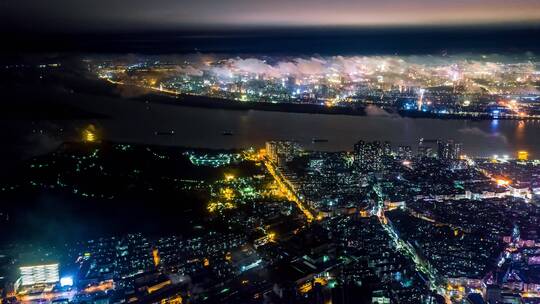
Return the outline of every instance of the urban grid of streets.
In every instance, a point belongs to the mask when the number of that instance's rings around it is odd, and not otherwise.
[[[369,282],[369,272],[386,284],[402,284],[411,300],[427,294],[427,302],[434,297],[447,303],[458,303],[467,295],[480,293],[478,284],[493,284],[489,274],[505,275],[506,270],[516,266],[513,254],[523,252],[527,262],[535,263],[537,253],[529,251],[539,247],[534,235],[534,226],[539,220],[535,196],[538,192],[537,174],[539,161],[503,158],[455,158],[461,146],[454,142],[440,141],[438,157],[421,145],[418,156],[409,161],[410,151],[392,150],[390,143],[359,141],[352,152],[320,152],[304,150],[293,141],[268,141],[265,149],[230,152],[199,151],[99,142],[93,127],[84,131],[84,143],[69,144],[55,153],[34,159],[27,165],[29,170],[18,184],[29,183],[29,189],[51,189],[56,186],[80,197],[98,197],[111,199],[125,189],[137,189],[152,196],[158,193],[208,191],[208,197],[192,203],[205,207],[202,211],[219,225],[222,219],[237,226],[226,236],[220,227],[214,237],[209,231],[200,241],[213,244],[209,252],[197,244],[199,237],[194,235],[187,238],[188,243],[169,237],[147,240],[143,234],[122,236],[142,251],[127,259],[127,274],[132,267],[136,273],[148,275],[161,266],[160,260],[152,260],[148,253],[157,249],[166,268],[161,274],[193,275],[214,269],[221,277],[235,277],[255,268],[271,271],[283,261],[276,254],[293,257],[284,264],[291,267],[309,259],[321,261],[316,271],[311,270],[307,282],[297,283],[301,294],[309,298],[317,278],[327,286],[333,286],[332,280],[354,281],[357,274],[363,282]],[[94,249],[91,241],[66,262],[82,259],[81,265],[92,263],[92,254],[125,248],[112,238],[112,246],[103,241]],[[95,183],[97,176],[123,176],[123,165],[130,163],[128,180],[120,181],[111,189]],[[193,178],[179,170],[168,170],[176,165],[197,172],[204,171],[217,173],[218,180]],[[519,290],[518,297],[539,297],[533,284]],[[96,288],[95,283],[80,283],[76,297],[87,296],[86,288]],[[232,262],[232,252],[239,248],[249,256]],[[351,270],[332,272],[333,263],[340,263]],[[512,225],[522,231],[524,243],[520,243],[519,234],[511,231]],[[267,221],[247,216],[245,212],[262,215]],[[309,248],[292,254],[296,244]],[[481,218],[476,218],[475,208],[485,211]],[[209,288],[208,292],[221,297],[221,292]],[[122,288],[106,287],[112,292],[121,292]],[[529,180],[533,181],[525,188],[519,182]],[[314,246],[304,244],[321,237]],[[145,184],[157,176],[159,183]],[[124,280],[119,277],[113,280],[119,285]],[[91,278],[86,271],[79,278]],[[312,233],[317,233],[315,237],[303,238]],[[59,295],[54,290],[46,296]],[[524,150],[517,154],[527,158]],[[335,253],[331,250],[333,244],[337,244]],[[259,286],[267,292],[271,287]],[[400,295],[388,294],[398,300]],[[20,298],[30,298],[21,292]],[[419,156],[428,152],[430,157]],[[134,162],[142,166],[131,167]],[[213,238],[225,240],[215,242]]]
[[[377,216],[379,222],[393,242],[394,247],[405,256],[409,257],[416,265],[416,269],[427,277],[430,289],[445,298],[446,303],[451,303],[450,295],[448,294],[446,289],[447,283],[444,277],[440,276],[435,268],[425,259],[420,256],[415,248],[408,242],[402,239],[390,220],[385,214],[384,209],[384,205],[383,194],[379,183],[375,181],[370,182],[371,189],[374,199],[371,215]],[[281,173],[279,169],[268,157],[264,157],[263,161],[268,171],[279,185],[280,189],[290,201],[294,202],[302,212],[309,223],[315,219],[321,220],[323,216],[314,217],[312,212],[295,192],[291,182],[286,179]],[[500,186],[507,188],[508,185],[504,183],[492,176],[486,170],[476,169],[495,183],[499,182]],[[518,197],[527,201],[526,197],[517,194]]]
[[[376,196],[376,201],[372,213],[378,217],[379,221],[384,229],[393,241],[393,243],[398,251],[411,258],[417,267],[417,270],[426,275],[429,279],[430,288],[446,298],[447,302],[450,303],[450,299],[446,294],[444,279],[439,276],[434,268],[425,260],[420,257],[412,245],[401,239],[389,220],[384,213],[384,204],[380,187],[377,183],[372,183],[372,190]],[[268,158],[264,158],[265,165],[280,187],[281,191],[286,194],[287,198],[295,203],[305,216],[309,223],[315,218],[312,213],[299,198],[295,193],[291,184],[279,171],[279,170]]]

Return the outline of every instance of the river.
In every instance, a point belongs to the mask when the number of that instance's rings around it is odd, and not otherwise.
[[[31,124],[26,121],[10,121],[11,126],[18,124],[19,132],[43,129],[50,132],[51,126],[72,136],[86,124],[93,123],[97,126],[103,139],[114,141],[210,148],[232,148],[263,147],[265,141],[276,139],[284,139],[297,140],[304,148],[312,150],[333,151],[352,150],[354,143],[360,140],[389,140],[395,145],[411,145],[415,152],[419,138],[432,139],[453,139],[462,143],[464,153],[473,156],[490,156],[494,154],[515,156],[518,150],[528,150],[532,157],[540,158],[540,121],[492,120],[477,121],[406,118],[387,115],[358,116],[273,112],[250,110],[246,111],[187,107],[160,103],[150,104],[128,99],[98,97],[81,100],[78,106],[86,110],[108,115],[109,118],[82,120],[43,121]],[[36,145],[47,144],[49,140],[41,138],[30,138],[25,144]],[[174,130],[174,135],[156,135],[155,132],[168,132]],[[313,143],[312,138],[324,139],[329,141]],[[228,131],[233,135],[222,135]],[[30,150],[39,150],[36,146]]]
[[[167,104],[147,104],[130,100],[117,99],[110,102],[96,102],[80,105],[86,109],[110,115],[112,119],[102,119],[96,122],[102,128],[104,138],[117,141],[138,142],[212,148],[229,148],[262,147],[265,141],[275,139],[289,139],[296,140],[307,149],[328,151],[351,150],[357,140],[389,140],[395,145],[410,145],[415,149],[419,138],[434,139],[453,139],[463,143],[463,152],[475,156],[484,156],[508,154],[512,156],[519,150],[528,150],[532,156],[540,157],[540,121],[492,120],[484,120],[478,121],[405,118],[387,115],[359,116],[312,114],[256,111],[257,110],[242,111],[186,107]],[[155,135],[155,131],[168,131],[174,130],[174,135]],[[329,141],[313,143],[312,138],[325,139]],[[233,135],[222,135],[224,131],[231,132]]]

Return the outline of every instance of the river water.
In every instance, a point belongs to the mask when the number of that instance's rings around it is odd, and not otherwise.
[[[86,109],[108,115],[112,118],[95,121],[102,131],[103,138],[117,141],[213,148],[231,148],[262,147],[265,141],[275,139],[285,139],[296,140],[307,149],[330,151],[352,150],[353,144],[359,140],[389,140],[395,145],[411,145],[415,150],[419,139],[452,139],[463,143],[464,152],[473,156],[489,156],[495,154],[515,155],[518,150],[528,150],[532,157],[540,157],[540,121],[492,120],[477,121],[403,118],[389,115],[358,116],[271,112],[251,110],[243,111],[186,107],[167,104],[147,104],[137,101],[121,99],[107,99],[107,101],[96,101],[80,105]],[[161,132],[174,131],[174,135],[155,135],[156,131]],[[313,143],[312,138],[324,139],[329,141]],[[222,135],[229,131],[233,135]]]
[[[80,139],[81,129],[91,123],[98,127],[100,137],[112,141],[210,148],[232,148],[263,147],[265,141],[279,139],[297,140],[305,149],[328,151],[350,151],[357,140],[389,140],[395,145],[410,145],[415,152],[419,138],[432,139],[452,139],[462,143],[464,153],[473,156],[490,156],[494,154],[515,156],[518,150],[528,150],[532,158],[540,158],[540,121],[492,120],[477,121],[403,118],[389,115],[355,116],[274,112],[250,110],[246,111],[189,107],[159,103],[148,104],[130,99],[98,97],[77,99],[77,106],[88,111],[107,115],[108,118],[84,120],[38,121],[6,121],[6,125],[16,130],[7,141],[12,143],[6,146],[12,150],[1,158],[8,164],[12,163],[11,159],[44,153],[54,150],[64,140]],[[169,132],[174,130],[174,135],[156,135],[155,132]],[[324,139],[328,142],[312,142],[312,138]],[[222,135],[228,131],[233,135]]]

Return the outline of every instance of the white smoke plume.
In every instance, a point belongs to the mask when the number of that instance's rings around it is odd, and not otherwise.
[[[493,133],[491,133],[484,131],[477,127],[469,127],[465,128],[462,128],[457,131],[463,134],[467,134],[485,138],[493,140],[497,140],[507,144],[508,140],[506,136],[502,134],[497,132]]]

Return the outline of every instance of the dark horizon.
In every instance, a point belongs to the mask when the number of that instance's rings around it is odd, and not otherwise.
[[[324,27],[320,26],[306,27],[302,26],[284,27],[210,27],[186,28],[182,30],[166,30],[90,31],[58,32],[42,31],[15,31],[4,34],[6,45],[1,52],[5,54],[68,53],[125,53],[158,54],[213,53],[303,55],[319,54],[324,55],[349,54],[384,55],[405,55],[477,53],[520,53],[540,51],[540,41],[530,38],[540,36],[540,23],[515,23],[510,25],[496,24],[450,26],[446,25],[418,26],[366,26],[358,27],[342,26]]]

